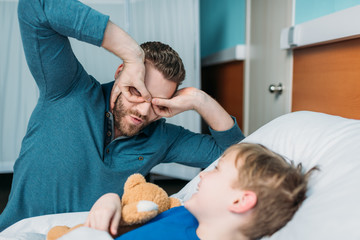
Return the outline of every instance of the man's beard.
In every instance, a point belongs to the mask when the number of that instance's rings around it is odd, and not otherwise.
[[[119,130],[121,135],[130,137],[135,135],[148,124],[147,118],[136,111],[134,111],[130,109],[125,109],[122,99],[120,94],[115,103],[115,107],[113,112],[114,118],[114,127],[118,130]],[[143,120],[143,123],[139,125],[129,124],[125,118],[125,117],[130,115],[133,115]]]

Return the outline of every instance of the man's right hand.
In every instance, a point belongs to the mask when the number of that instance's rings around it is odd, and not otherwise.
[[[116,100],[121,92],[127,100],[131,102],[144,102],[142,101],[151,102],[151,96],[146,87],[144,83],[145,71],[145,66],[142,60],[135,62],[125,62],[122,70],[119,75],[115,81],[111,94],[110,99],[110,109],[113,110]],[[130,90],[132,86],[140,93],[139,95],[133,94]]]
[[[114,108],[116,100],[121,93],[131,102],[136,102],[151,101],[151,96],[144,84],[145,68],[144,60],[145,60],[144,52],[140,46],[122,29],[110,21],[109,20],[104,33],[102,47],[103,47],[123,60],[123,68],[116,80],[111,93],[110,102],[110,111]],[[140,96],[136,96],[129,91],[132,86],[140,92]]]

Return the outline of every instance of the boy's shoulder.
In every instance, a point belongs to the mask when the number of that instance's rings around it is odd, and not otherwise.
[[[134,239],[171,239],[178,240],[191,239],[197,240],[199,239],[196,234],[196,230],[198,226],[198,223],[195,217],[184,207],[180,206],[168,210],[160,214],[150,222],[139,228],[120,236],[117,240]]]

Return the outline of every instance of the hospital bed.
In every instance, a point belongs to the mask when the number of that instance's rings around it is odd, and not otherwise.
[[[302,164],[306,171],[316,165],[321,169],[313,174],[309,182],[309,187],[306,199],[288,224],[270,237],[265,239],[277,239],[281,240],[298,239],[360,239],[360,233],[359,222],[360,210],[358,206],[360,202],[360,192],[358,188],[360,184],[360,120],[354,120],[326,114],[308,111],[300,111],[287,114],[277,118],[265,125],[243,140],[245,142],[260,143],[283,156],[287,159]],[[25,219],[14,224],[0,234],[0,240],[7,239],[45,239],[47,231],[55,225],[63,225],[72,226],[85,221],[88,212],[79,212],[41,216]],[[107,233],[87,228],[80,228],[65,236],[61,239],[112,239]],[[174,195],[184,201],[190,198],[195,191],[200,178],[196,175],[184,188]],[[216,161],[204,171],[212,169],[217,161]]]

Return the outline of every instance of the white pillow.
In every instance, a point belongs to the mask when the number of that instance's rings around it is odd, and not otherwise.
[[[360,206],[360,120],[352,120],[320,113],[303,111],[284,115],[265,125],[242,141],[247,142],[260,143],[272,150],[297,163],[301,162],[306,171],[317,164],[321,170],[314,173],[309,183],[308,197],[290,222],[271,237],[265,239],[277,239],[282,240],[297,239],[301,240],[308,239],[360,239]],[[199,179],[198,175],[178,193],[174,195],[185,201],[195,192]],[[212,169],[215,163],[205,170]]]

